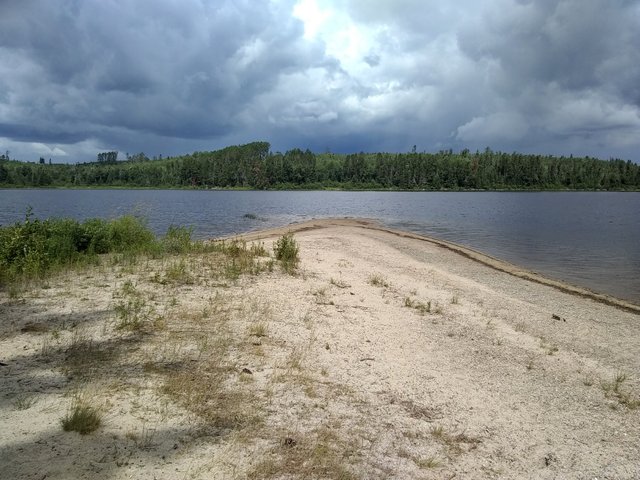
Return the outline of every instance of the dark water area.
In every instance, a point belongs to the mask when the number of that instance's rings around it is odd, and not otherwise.
[[[546,276],[640,303],[640,193],[588,192],[332,192],[326,191],[298,192],[146,190],[0,190],[0,226],[24,219],[26,208],[30,205],[36,218],[72,217],[80,220],[93,217],[108,218],[131,213],[145,217],[153,231],[162,234],[171,224],[191,226],[197,238],[215,237],[288,224],[315,218],[338,217],[362,217],[375,219],[390,227],[415,232],[458,243],[540,273]],[[258,218],[247,218],[246,213]]]

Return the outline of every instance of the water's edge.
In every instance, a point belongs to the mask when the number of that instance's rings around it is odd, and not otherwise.
[[[560,280],[554,279],[465,246],[437,238],[408,231],[391,228],[374,219],[356,218],[324,218],[292,223],[285,226],[251,231],[237,235],[220,237],[214,240],[234,238],[241,238],[249,241],[253,241],[275,236],[290,232],[293,233],[339,226],[379,231],[402,237],[430,243],[475,261],[495,270],[515,276],[522,279],[548,286],[569,294],[589,299],[640,315],[640,305],[630,301],[607,294],[598,292]]]

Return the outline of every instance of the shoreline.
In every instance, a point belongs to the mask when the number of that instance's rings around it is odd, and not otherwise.
[[[310,220],[293,223],[286,226],[247,232],[232,236],[219,237],[219,239],[243,238],[249,241],[280,235],[289,232],[293,233],[326,228],[334,226],[347,226],[390,233],[402,238],[408,238],[430,243],[458,254],[498,271],[526,280],[555,288],[563,292],[589,299],[635,313],[640,314],[640,304],[611,295],[598,292],[560,280],[553,279],[544,275],[456,243],[408,231],[389,228],[375,219],[343,217]]]

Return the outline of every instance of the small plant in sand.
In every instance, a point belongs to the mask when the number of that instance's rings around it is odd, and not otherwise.
[[[371,274],[368,278],[368,283],[373,286],[388,288],[389,284],[381,274],[375,273],[377,274]]]
[[[480,439],[469,435],[463,432],[448,432],[441,426],[436,426],[431,429],[431,436],[439,442],[448,448],[449,452],[456,455],[474,449],[481,443]]]
[[[98,429],[102,422],[102,415],[98,408],[90,403],[88,400],[80,396],[74,398],[70,409],[66,416],[61,420],[62,426],[64,431],[75,431],[83,435],[90,433]]]
[[[265,322],[257,322],[252,324],[249,328],[249,334],[252,336],[258,337],[258,338],[262,337],[266,337],[268,333],[268,328]]]
[[[640,408],[640,399],[632,394],[622,389],[622,385],[626,382],[628,378],[626,372],[618,371],[614,376],[611,382],[602,382],[601,386],[607,397],[617,399],[620,404],[631,410]]]
[[[339,278],[337,280],[332,277],[330,280],[330,284],[339,288],[344,289],[348,288],[351,286]]]
[[[184,259],[180,259],[180,260],[172,263],[166,268],[164,278],[160,283],[165,284],[167,283],[181,285],[181,284],[186,285],[193,284],[194,282],[193,277],[189,271],[188,267]]]
[[[36,402],[36,400],[34,396],[27,394],[19,394],[14,401],[14,405],[17,410],[26,410],[32,407]]]
[[[166,234],[162,240],[162,243],[165,249],[169,253],[187,253],[194,248],[194,244],[191,239],[192,233],[192,228],[171,225],[168,229]]]
[[[299,255],[299,247],[292,233],[287,233],[281,237],[274,243],[273,250],[276,258],[281,264],[284,271],[290,274],[294,273],[300,260]]]
[[[428,458],[421,459],[416,462],[416,464],[419,468],[426,469],[432,469],[441,466],[441,461],[434,457],[426,457]]]
[[[126,281],[123,285],[120,291],[121,301],[116,304],[114,308],[118,321],[116,325],[116,329],[121,330],[127,330],[134,331],[141,330],[148,319],[149,319],[150,311],[144,298],[142,298],[141,294],[130,281]]]
[[[432,305],[430,300],[426,304],[422,302],[415,300],[410,297],[405,297],[404,302],[405,307],[411,308],[416,310],[422,315],[424,315],[431,312]]]

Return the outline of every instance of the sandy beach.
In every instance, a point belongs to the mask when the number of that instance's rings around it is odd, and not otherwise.
[[[283,233],[293,231],[302,259],[294,276],[273,268],[237,278],[221,277],[217,258],[204,254],[101,265],[56,276],[45,285],[16,296],[0,291],[0,478],[15,479],[237,479],[278,478],[397,479],[640,479],[640,306],[548,279],[465,248],[408,233],[387,230],[371,220],[317,220],[244,236],[248,242],[262,242],[268,250]],[[61,421],[76,402],[91,404],[104,415],[101,427],[87,435],[62,430]],[[121,329],[124,315],[133,315],[142,326],[134,331]]]

